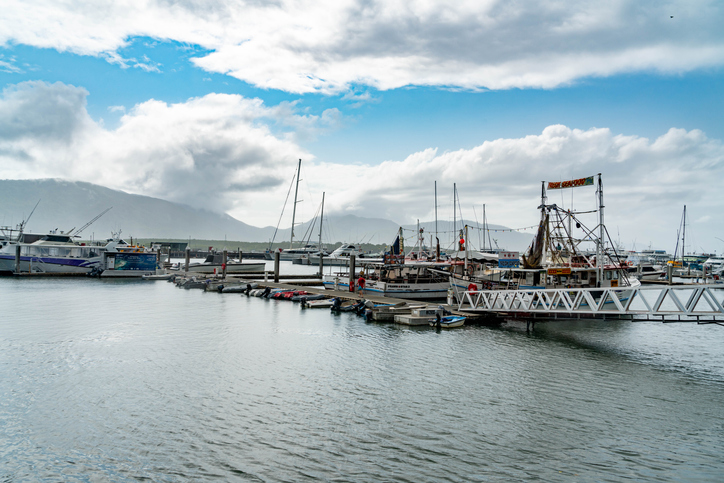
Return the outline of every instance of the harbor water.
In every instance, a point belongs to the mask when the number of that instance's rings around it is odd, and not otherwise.
[[[306,309],[292,302],[180,289],[167,282],[0,277],[0,480],[5,481],[367,481],[721,481],[724,465],[724,326],[619,321],[538,323],[531,334],[516,326],[471,326],[450,330],[368,323],[352,314]]]

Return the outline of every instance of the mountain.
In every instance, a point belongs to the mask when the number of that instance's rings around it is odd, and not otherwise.
[[[62,231],[80,228],[107,208],[113,208],[82,232],[84,238],[107,238],[120,229],[125,237],[148,238],[228,240],[247,242],[269,242],[273,236],[276,244],[290,240],[290,228],[280,229],[275,233],[275,228],[270,226],[261,228],[246,224],[230,216],[150,197],[130,194],[89,183],[47,179],[37,180],[0,180],[0,226],[14,226],[29,216],[35,205],[40,201],[27,226],[26,231],[45,232],[57,228]],[[325,243],[346,242],[355,243],[392,244],[400,226],[389,220],[348,215],[325,216],[323,227],[323,239]],[[529,245],[533,233],[500,232],[491,232],[491,239],[496,239],[499,247],[514,250],[523,250]],[[296,225],[295,240],[318,241],[319,227],[316,219]],[[442,249],[449,249],[457,238],[452,229],[452,223],[440,221],[437,226]],[[417,226],[403,226],[407,246],[414,245]],[[430,244],[430,236],[435,230],[435,222],[422,223],[426,243]],[[470,229],[470,242],[479,248],[481,236],[478,231]],[[503,226],[489,225],[490,230],[506,230]]]
[[[273,227],[259,228],[244,223],[228,215],[215,213],[150,197],[131,194],[84,182],[74,182],[50,179],[37,180],[0,180],[0,226],[14,226],[29,215],[36,203],[40,201],[25,230],[43,232],[57,228],[63,231],[81,227],[109,207],[113,208],[83,231],[82,237],[106,238],[121,229],[124,236],[144,237],[225,239],[244,241],[268,240],[273,233]]]

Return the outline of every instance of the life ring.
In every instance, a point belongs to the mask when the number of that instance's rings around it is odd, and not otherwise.
[[[470,283],[467,288],[467,291],[471,292],[478,291],[478,288],[476,284],[474,283]]]
[[[474,274],[474,270],[475,270],[473,265],[471,264],[469,264],[467,269],[468,271],[468,275],[471,276]]]

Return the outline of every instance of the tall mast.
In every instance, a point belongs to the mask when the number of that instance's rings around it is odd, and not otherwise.
[[[682,266],[682,268],[684,263],[685,249],[685,238],[686,216],[686,205],[684,205],[683,215],[682,220],[682,250],[681,254]]]
[[[602,177],[600,172],[598,175],[598,192],[599,214],[599,234],[597,246],[597,257],[596,255],[597,265],[598,279],[599,287],[603,274],[604,234],[604,211],[603,196]]]
[[[435,219],[435,236],[437,239],[438,235],[438,222],[437,201],[437,189],[436,180],[434,183],[434,191],[435,199],[434,197]]]
[[[453,234],[453,238],[455,241],[457,237],[456,220],[456,198],[457,194],[456,187],[456,183],[454,183],[454,196],[453,201],[454,215]]]
[[[486,217],[485,204],[483,204],[483,234],[482,247],[482,251],[484,252],[486,247],[485,244],[485,237],[487,233],[486,224]]]
[[[323,267],[323,262],[322,239],[322,232],[323,214],[324,206],[325,192],[323,192],[322,202],[321,209],[320,218],[319,241],[318,249],[319,253],[319,262],[320,276],[322,275]]]
[[[294,231],[295,221],[295,217],[297,200],[299,180],[300,175],[301,163],[302,159],[299,159],[295,191],[295,196],[293,208],[292,224],[291,229],[290,249],[293,248]]]

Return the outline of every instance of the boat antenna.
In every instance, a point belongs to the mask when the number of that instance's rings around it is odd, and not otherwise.
[[[79,236],[80,233],[100,218],[106,213],[112,209],[112,207],[110,207],[105,210],[99,214],[87,223],[71,234],[70,236]]]
[[[39,204],[41,200],[40,198],[27,218],[28,219],[23,220],[20,225],[20,230],[18,231],[22,234],[23,231],[25,226],[32,216],[35,210]]]

